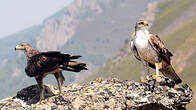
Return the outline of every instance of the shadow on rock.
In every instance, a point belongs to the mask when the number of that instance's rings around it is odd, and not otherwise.
[[[26,102],[27,105],[35,104],[35,103],[39,102],[40,98],[40,90],[38,86],[37,85],[33,85],[31,86],[30,86],[21,90],[22,91],[17,92],[17,95],[13,98],[17,98],[23,100],[25,102]],[[54,96],[54,94],[48,86],[44,85],[44,97],[47,98]]]

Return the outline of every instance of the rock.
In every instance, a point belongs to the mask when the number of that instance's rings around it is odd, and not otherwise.
[[[62,109],[70,110],[72,109],[87,110],[96,109],[100,110],[107,109],[117,109],[140,110],[181,110],[185,109],[186,104],[190,103],[193,97],[193,93],[190,87],[186,84],[175,85],[175,84],[172,80],[165,77],[162,77],[160,80],[150,79],[145,82],[141,82],[129,81],[128,80],[122,81],[116,78],[105,80],[99,78],[87,84],[82,85],[78,84],[71,84],[65,87],[62,87],[62,92],[61,96],[53,95],[58,93],[58,90],[56,86],[49,85],[45,85],[45,95],[46,99],[42,102],[38,102],[39,98],[39,90],[36,84],[23,89],[17,93],[17,95],[8,99],[0,100],[0,109],[47,109],[45,110]]]
[[[18,92],[16,96],[14,98],[23,100],[25,102],[29,105],[30,104],[34,104],[38,102],[39,101],[40,91],[39,87],[37,85],[33,85],[31,86],[30,86],[26,88],[25,88]],[[45,85],[44,88],[44,93],[45,91],[44,97],[46,98],[54,96],[53,92],[51,91],[49,87]]]

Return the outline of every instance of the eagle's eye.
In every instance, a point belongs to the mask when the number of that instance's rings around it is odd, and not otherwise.
[[[22,47],[25,45],[21,44]]]
[[[144,22],[140,22],[137,24],[139,24],[142,25],[140,24],[144,25]]]

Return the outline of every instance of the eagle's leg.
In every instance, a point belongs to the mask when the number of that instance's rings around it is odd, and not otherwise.
[[[43,78],[42,76],[39,76],[35,77],[35,78],[38,84],[40,91],[40,101],[44,100],[44,91]]]
[[[161,75],[159,70],[160,70],[162,63],[160,58],[159,57],[155,57],[155,63],[156,75],[151,76],[154,78],[162,77],[164,75]]]
[[[146,80],[142,80],[142,82],[147,82],[145,81],[151,79],[149,77],[150,73],[149,66],[148,62],[147,62],[143,60],[142,61],[146,75]]]
[[[61,93],[62,86],[65,79],[62,73],[62,71],[59,71],[54,74],[54,75],[57,81],[58,85],[59,92],[58,95],[62,94]]]

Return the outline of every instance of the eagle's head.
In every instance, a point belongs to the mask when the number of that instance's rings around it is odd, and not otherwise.
[[[140,20],[137,22],[136,21],[135,27],[135,31],[145,29],[149,28],[148,27],[148,22],[142,19]]]
[[[31,49],[32,49],[31,45],[25,42],[23,42],[19,44],[15,47],[15,50],[18,50],[27,51]]]

